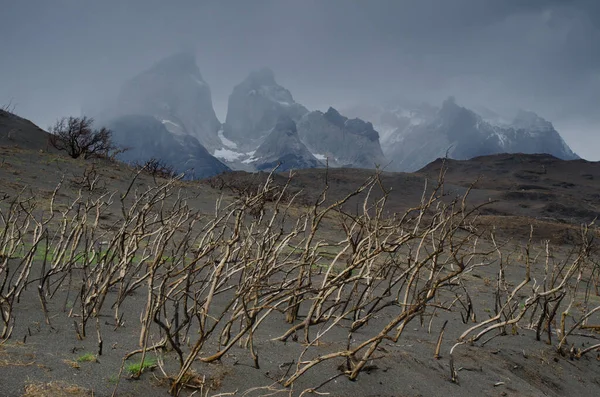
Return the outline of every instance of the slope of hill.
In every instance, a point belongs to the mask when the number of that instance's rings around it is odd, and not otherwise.
[[[11,113],[0,109],[0,146],[17,146],[28,149],[47,150],[54,150],[49,143],[49,134],[30,121]]]
[[[452,222],[433,229],[428,224],[444,217],[434,206],[424,213],[422,228],[400,228],[389,239],[387,233],[401,221],[393,213],[420,205],[426,180],[430,194],[444,163],[439,159],[414,174],[383,172],[363,208],[366,191],[325,215],[312,209],[326,188],[327,205],[352,192],[375,172],[363,169],[305,169],[296,171],[278,212],[272,210],[279,195],[259,196],[268,173],[231,172],[199,182],[166,180],[141,173],[125,164],[102,159],[82,160],[11,145],[0,147],[0,231],[6,230],[0,248],[0,276],[12,281],[0,285],[4,317],[9,313],[11,337],[0,344],[0,377],[3,396],[63,395],[129,395],[164,396],[180,366],[180,358],[169,342],[188,355],[197,339],[206,336],[199,358],[222,353],[217,364],[194,359],[184,374],[189,385],[179,395],[194,395],[201,386],[214,393],[279,393],[293,396],[316,389],[331,396],[364,395],[597,395],[600,390],[595,329],[600,317],[589,309],[600,305],[594,290],[594,267],[583,268],[559,294],[573,294],[558,302],[557,313],[565,312],[566,327],[576,327],[559,354],[559,337],[550,325],[536,341],[536,316],[548,314],[538,306],[528,306],[545,277],[545,245],[536,245],[539,238],[552,240],[548,261],[563,276],[562,263],[571,264],[578,247],[579,223],[591,220],[599,196],[600,164],[538,155],[494,155],[463,161],[447,161],[446,182],[440,200],[447,203],[464,192],[479,177],[466,204],[467,208],[496,199],[467,230]],[[450,275],[452,281],[406,325],[395,342],[396,319],[415,305],[397,301],[410,292],[404,270],[419,263],[423,257],[423,267],[412,272],[418,292],[413,298],[418,305],[430,288],[429,277]],[[347,379],[363,353],[348,357],[348,350],[383,330],[390,334],[373,347],[374,354],[355,381]],[[530,282],[506,304],[511,314],[497,308],[522,281],[530,223],[535,226]],[[298,320],[290,324],[282,312],[295,284],[301,300]],[[495,314],[515,317],[522,308],[530,311],[503,330],[487,320]],[[312,325],[309,309],[321,294],[330,294],[321,318]],[[312,356],[317,363],[286,389],[282,383]],[[487,325],[495,327],[480,340],[459,339],[466,330]],[[251,348],[223,339],[251,329],[243,325],[252,325]],[[377,219],[372,207],[382,195],[381,188],[390,193],[388,205]],[[577,209],[548,218],[545,212],[549,203]],[[389,250],[389,243],[417,235],[416,244]],[[358,321],[345,312],[364,298],[370,310],[357,310]],[[124,363],[123,357],[138,350],[147,335],[146,362],[135,354]],[[255,308],[264,316],[235,327]],[[456,267],[450,252],[468,242]],[[27,279],[16,300],[12,288],[23,277]],[[501,289],[496,289],[499,263],[504,264]],[[201,317],[218,332],[202,333]],[[275,175],[277,184],[286,184],[288,172]],[[587,313],[586,329],[580,330],[576,322]],[[141,366],[146,368],[136,382],[130,379]],[[412,210],[405,219],[418,220],[420,212]],[[312,229],[319,230],[312,242],[306,237]],[[488,237],[495,227],[497,248]],[[161,129],[155,139],[172,136]],[[294,132],[289,122],[279,132]],[[452,244],[447,233],[456,227]],[[598,257],[591,256],[589,266],[595,266]],[[189,332],[176,326],[189,323]],[[11,244],[21,244],[18,250],[10,251]],[[294,274],[307,275],[298,283]],[[63,246],[67,256],[55,254]],[[159,337],[168,331],[171,341]],[[466,265],[468,272],[453,273]],[[358,263],[358,271],[346,272]],[[366,208],[367,216],[356,218]],[[288,340],[278,337],[288,331]],[[382,277],[371,277],[382,269]]]

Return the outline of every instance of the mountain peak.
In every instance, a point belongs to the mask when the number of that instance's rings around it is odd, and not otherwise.
[[[301,105],[295,102],[290,92],[275,81],[274,72],[267,67],[251,72],[243,82],[235,86],[228,100],[228,108],[224,130],[224,136],[242,146],[247,150],[252,150],[256,149],[276,125],[281,116],[286,116],[295,121],[299,120],[308,110]]]
[[[266,67],[261,68],[261,69],[251,72],[247,78],[246,81],[253,85],[260,86],[272,86],[277,85],[275,79],[275,75],[272,69]]]
[[[340,114],[337,110],[330,106],[326,113],[324,113],[324,117],[330,122],[340,128],[344,128],[345,124],[348,119]]]
[[[451,96],[444,100],[440,109],[440,114],[445,115],[455,114],[461,111],[462,110],[466,110],[466,109],[457,104],[456,98],[453,96]]]
[[[455,125],[460,125],[463,127],[474,124],[482,118],[470,110],[457,104],[454,96],[451,96],[444,101],[438,114],[442,122]]]
[[[150,71],[172,74],[183,74],[188,73],[194,75],[199,78],[202,79],[198,66],[196,62],[196,58],[194,54],[189,52],[180,52],[162,59],[153,65],[150,69]]]
[[[269,134],[254,153],[254,157],[261,159],[254,164],[258,170],[270,170],[279,165],[279,171],[284,171],[292,169],[321,167],[322,165],[307,148],[301,141],[297,132],[296,124],[290,116],[283,115],[278,118],[276,123]]]
[[[513,125],[518,128],[526,128],[538,130],[551,130],[554,128],[551,122],[548,121],[537,115],[535,112],[521,109],[517,114],[513,122]]]
[[[286,115],[281,115],[278,119],[274,128],[274,131],[283,132],[284,132],[289,135],[293,135],[297,134],[297,128],[296,124],[290,117]]]
[[[182,52],[170,56],[159,61],[147,69],[126,82],[121,88],[118,100],[118,116],[131,114],[151,116],[165,125],[169,132],[179,135],[190,135],[199,140],[202,145],[212,150],[220,145],[218,131],[221,125],[214,112],[210,88],[207,83],[203,80],[196,62],[194,53]]]

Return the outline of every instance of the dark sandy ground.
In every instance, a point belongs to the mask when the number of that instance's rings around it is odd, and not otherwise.
[[[458,382],[451,381],[449,352],[459,335],[473,324],[465,324],[457,314],[438,311],[435,316],[415,319],[397,343],[386,341],[379,346],[376,358],[355,382],[348,380],[339,370],[345,359],[328,361],[314,368],[290,389],[284,389],[277,381],[295,368],[298,356],[304,348],[301,340],[272,341],[290,327],[277,314],[255,335],[260,368],[255,369],[247,350],[235,346],[220,362],[210,364],[194,363],[194,371],[204,377],[205,385],[202,396],[229,393],[248,396],[299,395],[307,388],[315,387],[335,376],[339,376],[317,391],[330,396],[593,396],[600,395],[600,354],[594,352],[577,360],[557,353],[555,347],[536,340],[534,331],[519,327],[509,334],[496,336],[484,344],[489,337],[472,345],[467,344],[457,347],[454,354],[454,364],[458,373]],[[35,288],[30,286],[16,307],[17,321],[12,338],[0,347],[0,396],[46,395],[51,396],[109,396],[115,391],[117,396],[167,396],[167,383],[158,367],[146,372],[137,380],[130,379],[126,371],[118,378],[123,355],[138,348],[140,317],[145,301],[144,293],[134,294],[125,301],[123,326],[115,328],[110,305],[106,305],[98,319],[104,342],[103,354],[88,362],[78,362],[86,353],[97,354],[97,345],[93,330],[87,338],[79,340],[68,312],[71,304],[67,295],[75,292],[63,288],[49,303],[51,326],[45,323]],[[57,155],[9,147],[0,148],[0,194],[13,194],[24,189],[39,197],[51,191],[63,175],[68,179],[76,179],[90,164]],[[482,225],[501,222],[507,252],[522,249],[531,223],[537,225],[536,245],[546,234],[556,239],[556,258],[564,257],[571,246],[567,237],[577,235],[578,225],[562,219],[533,219],[538,212],[509,215],[503,212],[482,217]],[[493,285],[498,268],[491,266],[480,268],[467,276],[473,297],[477,322],[486,319],[494,306]],[[394,198],[395,208],[405,208],[420,197],[424,172],[413,176],[401,174],[387,176],[399,193]],[[215,200],[224,192],[202,183],[181,184],[188,191],[193,207],[208,213],[213,210]],[[133,171],[124,165],[99,162],[96,167],[111,189],[123,191],[130,180]],[[340,327],[329,334],[310,354],[323,354],[344,348],[348,324],[342,323]],[[336,195],[350,188],[368,171],[352,172],[346,181],[340,169],[333,173],[339,186]],[[309,187],[309,200],[321,176],[303,170],[299,175],[299,186]],[[600,336],[591,330],[584,333],[592,337],[574,336],[568,341],[575,346],[584,347],[597,342]],[[506,277],[513,286],[523,278],[523,265],[516,259]],[[167,371],[178,366],[173,352],[150,352],[164,362]],[[433,358],[440,328],[447,319],[448,323],[444,336],[440,358]],[[339,233],[335,224],[325,223],[323,237],[335,240]],[[395,313],[393,308],[372,319],[374,330]],[[596,181],[581,189],[586,198],[598,190]],[[155,182],[147,174],[138,181],[140,188]],[[530,208],[543,209],[546,203],[528,199]],[[482,199],[491,186],[483,186],[476,199]],[[465,188],[455,176],[450,182],[458,189]],[[62,198],[66,201],[76,188],[70,186]],[[160,338],[157,330],[153,329],[149,340],[156,341]],[[502,202],[499,211],[506,211],[514,204]],[[577,202],[575,193],[565,194],[570,203]],[[543,267],[541,263],[534,267],[534,272],[539,275]],[[590,323],[600,324],[600,316],[590,318]],[[600,304],[599,296],[591,296],[591,303]],[[120,215],[115,207],[110,216],[114,219]],[[187,390],[181,395],[191,395],[195,391]],[[209,344],[206,351],[217,348]]]
[[[559,355],[553,347],[536,341],[533,330],[520,329],[513,335],[497,336],[482,347],[481,343],[459,346],[454,355],[459,383],[451,383],[448,352],[459,334],[472,324],[465,324],[455,315],[442,313],[433,318],[425,318],[422,326],[416,319],[398,343],[385,342],[378,349],[380,357],[354,382],[341,375],[318,391],[333,396],[464,396],[565,396],[569,395],[594,396],[600,391],[600,354],[594,353],[576,361]],[[109,310],[100,319],[105,349],[95,362],[76,362],[86,353],[97,353],[96,341],[93,334],[84,340],[78,340],[72,322],[62,307],[64,296],[56,297],[50,305],[52,326],[45,325],[36,294],[30,289],[18,306],[18,323],[12,339],[0,348],[0,396],[22,396],[27,385],[57,381],[87,390],[84,395],[111,396],[116,385],[122,356],[137,348],[139,320],[135,317],[144,303],[144,296],[132,296],[125,308],[125,325],[115,330]],[[314,387],[340,372],[337,367],[344,363],[343,359],[331,361],[317,367],[295,385],[293,390],[286,390],[276,383],[293,365],[303,347],[299,341],[278,342],[270,340],[288,329],[282,318],[274,318],[256,335],[260,369],[255,369],[246,349],[235,348],[220,362],[213,364],[196,363],[194,371],[205,376],[208,395],[230,392],[236,395],[263,396],[273,392],[268,389],[260,389],[244,394],[249,388],[270,386],[282,395],[297,395],[306,388]],[[155,369],[135,381],[123,374],[117,390],[117,396],[168,396],[166,384],[159,370]],[[487,270],[473,276],[478,302],[476,316],[483,320],[494,301],[490,290],[485,284]],[[328,336],[317,350],[321,354],[343,347],[345,332],[341,330]],[[439,329],[445,320],[449,320],[440,359],[433,358]],[[149,355],[162,357],[166,369],[176,367],[174,353],[155,352]],[[573,337],[570,342],[583,347],[590,345],[590,338]],[[157,341],[160,337],[153,333],[151,340]],[[382,322],[387,318],[383,315],[375,322]]]

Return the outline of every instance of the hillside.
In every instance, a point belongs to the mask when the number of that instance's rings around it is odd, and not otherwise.
[[[274,174],[272,183],[266,173],[230,172],[198,182],[164,179],[106,159],[83,160],[12,145],[0,148],[0,276],[0,305],[4,314],[0,327],[0,376],[3,396],[61,395],[82,396],[138,395],[159,396],[196,393],[256,396],[276,392],[297,396],[315,391],[332,395],[482,395],[529,396],[594,395],[600,392],[596,342],[600,303],[594,285],[600,285],[593,269],[598,259],[593,237],[599,234],[594,226],[582,236],[580,224],[591,222],[596,214],[600,164],[580,160],[568,161],[541,155],[494,155],[465,161],[437,160],[414,174],[382,172],[376,180],[374,170],[316,168]],[[573,301],[565,320],[569,343],[561,341],[559,318]],[[435,189],[442,166],[446,166],[445,184]],[[489,204],[469,216],[465,211],[483,203]],[[566,278],[563,285],[547,272]],[[462,198],[474,181],[474,186],[464,202]],[[534,227],[533,238],[528,246],[530,226]],[[548,294],[537,294],[540,284]]]
[[[28,149],[37,150],[50,150],[48,138],[48,133],[37,126],[30,121],[3,110],[0,110],[0,146],[17,146]]]

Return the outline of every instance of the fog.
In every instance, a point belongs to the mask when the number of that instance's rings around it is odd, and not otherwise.
[[[194,52],[203,77],[211,87],[215,109],[220,120],[225,121],[228,94],[253,69],[267,65],[274,70],[279,83],[290,90],[296,100],[311,109],[341,108],[356,103],[379,103],[392,98],[402,98],[439,104],[446,96],[455,95],[459,103],[469,106],[483,106],[508,114],[519,108],[532,110],[551,121],[576,153],[587,159],[600,161],[600,0],[386,0],[363,1],[337,0],[170,1],[144,0],[130,1],[0,0],[0,105],[11,103],[16,113],[45,128],[59,116],[80,114],[84,106],[97,106],[116,93],[122,83],[164,57],[183,50]]]

